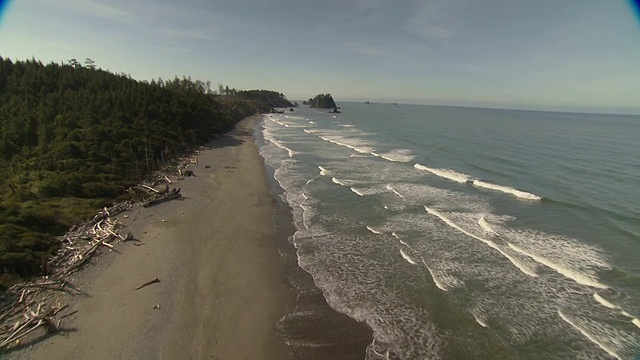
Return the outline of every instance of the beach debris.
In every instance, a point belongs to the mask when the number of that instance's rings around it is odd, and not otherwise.
[[[140,187],[147,190],[151,191],[155,193],[162,193],[162,191],[160,190],[158,190],[150,186],[143,184],[139,184],[139,188]]]
[[[5,350],[22,342],[26,337],[37,329],[42,327],[49,332],[65,330],[60,327],[62,319],[76,312],[60,317],[56,315],[68,306],[56,300],[57,294],[64,293],[71,295],[77,295],[83,293],[70,282],[64,279],[70,274],[80,268],[103,247],[114,248],[112,242],[117,241],[123,241],[128,238],[118,234],[121,224],[112,217],[134,206],[131,202],[127,201],[101,210],[90,220],[79,225],[74,226],[65,234],[56,238],[60,243],[60,247],[56,254],[43,265],[46,275],[23,283],[15,284],[5,291],[0,298],[0,350]]]
[[[146,282],[140,285],[133,290],[138,290],[143,288],[149,285],[160,282],[160,280],[156,277],[155,277],[149,281]]]
[[[224,165],[225,169],[236,169],[236,166],[225,165],[225,167]]]
[[[154,304],[153,307],[153,309],[160,309],[160,305],[158,304]]]
[[[60,247],[56,254],[43,264],[43,276],[23,283],[15,284],[0,294],[0,352],[34,339],[29,338],[38,328],[57,333],[73,330],[62,327],[62,320],[78,312],[77,310],[64,314],[59,314],[69,306],[60,300],[69,295],[78,295],[84,293],[65,279],[80,268],[105,247],[115,251],[113,244],[118,241],[137,240],[133,245],[140,246],[146,244],[138,240],[130,233],[123,235],[119,231],[123,225],[113,217],[135,206],[131,201],[125,201],[108,208],[104,208],[88,221],[74,226],[64,235],[57,237]],[[169,189],[170,184],[181,178],[175,174],[176,166],[179,176],[184,174],[189,163],[198,164],[197,157],[191,152],[180,157],[146,181],[128,190],[138,189],[153,197],[143,205],[150,206],[165,201],[176,199],[183,199],[179,189]],[[160,281],[157,277],[139,286],[136,290]],[[159,309],[161,305],[157,304],[153,307]],[[124,218],[130,218],[125,213]],[[154,216],[150,214],[144,218]],[[131,219],[136,220],[135,216]]]
[[[176,199],[183,200],[183,198],[180,192],[181,188],[174,188],[168,192],[168,186],[167,189],[159,195],[143,203],[143,207],[148,207],[156,205],[160,203]]]
[[[80,267],[85,263],[103,246],[113,249],[115,247],[111,243],[116,240],[125,241],[127,238],[119,234],[118,230],[122,225],[112,217],[134,206],[131,202],[127,201],[115,205],[109,208],[105,208],[90,220],[77,226],[72,227],[70,231],[60,237],[61,246],[57,253],[48,261],[47,266],[54,278],[60,278],[74,271]]]
[[[19,344],[23,338],[40,327],[45,327],[47,331],[52,332],[60,330],[61,321],[55,319],[55,316],[69,305],[63,304],[56,304],[52,306],[45,311],[44,303],[40,302],[41,303],[25,305],[25,312],[9,329],[3,326],[0,330],[3,339],[0,343],[0,349],[6,349],[13,344]],[[34,311],[33,306],[36,306]]]
[[[212,167],[208,165],[205,165],[204,168],[207,169]]]

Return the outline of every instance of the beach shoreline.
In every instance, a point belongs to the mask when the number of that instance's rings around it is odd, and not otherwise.
[[[148,208],[138,206],[116,217],[125,225],[123,232],[131,232],[137,240],[115,244],[114,251],[107,251],[91,260],[92,264],[70,277],[70,282],[83,291],[83,295],[62,299],[69,302],[69,315],[62,326],[70,331],[52,336],[43,334],[7,356],[17,359],[114,359],[118,358],[157,359],[294,359],[291,350],[276,336],[275,323],[294,305],[295,294],[283,281],[283,265],[275,243],[272,199],[262,160],[254,143],[253,128],[262,116],[252,116],[240,122],[235,129],[213,141],[198,154],[198,163],[188,166],[196,175],[169,186],[180,187],[185,201],[171,201]],[[134,288],[156,277],[161,281],[138,290]]]

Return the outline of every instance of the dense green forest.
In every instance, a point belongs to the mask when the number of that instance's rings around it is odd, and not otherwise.
[[[38,274],[47,258],[57,249],[53,236],[63,234],[71,225],[86,220],[99,208],[125,197],[125,189],[134,184],[178,154],[207,141],[216,134],[230,130],[240,119],[257,112],[268,112],[272,102],[288,103],[283,94],[271,91],[240,91],[222,96],[211,90],[210,83],[183,78],[168,80],[137,81],[124,74],[114,74],[97,68],[89,58],[84,65],[73,59],[67,64],[44,64],[35,60],[13,62],[0,56],[0,200],[0,284],[7,284],[21,277]]]
[[[310,105],[310,107],[315,108],[334,108],[334,110],[337,106],[334,100],[331,95],[332,94],[319,94],[314,97],[315,98],[311,98],[304,104]]]
[[[286,98],[284,94],[272,91],[262,90],[248,90],[246,91],[237,91],[235,94],[236,97],[240,99],[258,101],[272,108],[293,107],[294,105]]]

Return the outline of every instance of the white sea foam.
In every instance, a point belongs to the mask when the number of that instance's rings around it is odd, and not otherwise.
[[[473,234],[462,228],[441,213],[437,211],[426,206],[424,206],[425,210],[429,213],[434,215],[439,218],[447,224],[453,228],[463,233],[468,236],[479,240],[487,245],[497,251],[506,258],[522,272],[527,275],[532,277],[536,277],[538,276],[534,269],[529,268],[528,266],[504,251],[496,244],[492,241],[482,238]]]
[[[433,280],[435,285],[441,290],[446,292],[447,291],[449,290],[443,283],[439,281],[438,277],[434,275],[433,271],[427,266],[427,270],[428,270]]]
[[[388,185],[387,183],[386,188],[391,191],[398,196],[403,199],[404,199],[404,196],[398,192],[389,184]]]
[[[478,221],[478,223],[482,229],[486,230],[485,231],[494,235],[498,235],[485,220],[485,215],[483,214]]]
[[[620,309],[620,307],[611,303],[605,299],[601,297],[598,293],[594,293],[593,295],[595,299],[596,300],[601,304],[606,307],[612,309]]]
[[[469,182],[478,187],[501,192],[515,196],[522,199],[539,201],[543,197],[527,192],[510,187],[491,183],[475,179],[469,175],[457,172],[451,169],[431,168],[420,164],[416,164],[413,166],[417,169],[427,171],[443,178],[461,183]]]
[[[567,323],[577,330],[584,336],[599,347],[608,354],[616,359],[621,360],[621,358],[613,349],[608,346],[604,344],[586,330],[577,325],[575,322],[570,319],[560,310],[558,310],[559,316]]]
[[[350,186],[345,182],[340,180],[334,177],[332,177],[332,182],[339,185],[344,186]]]
[[[315,212],[313,208],[309,206],[301,204],[300,206],[303,210],[303,226],[307,229],[309,229],[311,225],[310,224],[311,219],[315,214]]]
[[[321,166],[318,166],[318,167],[320,170],[320,175],[325,176],[331,173],[326,169]]]
[[[637,319],[632,315],[625,311],[619,306],[612,303],[608,301],[596,293],[594,293],[594,297],[599,303],[608,308],[616,310],[620,310],[621,314],[624,316],[632,319],[631,321],[632,323],[640,328],[640,320]]]
[[[359,189],[357,188],[351,187],[350,190],[356,194],[360,196],[365,196],[366,194]]]
[[[373,233],[379,235],[383,233],[369,226],[366,226],[367,230],[368,230]]]
[[[422,260],[423,265],[427,268],[433,280],[435,285],[441,290],[446,292],[460,287],[464,284],[459,280],[454,277],[438,271],[434,270],[426,264],[424,260]]]
[[[289,157],[293,157],[293,156],[296,152],[287,147],[281,142],[277,140],[274,139],[269,132],[265,129],[263,132],[265,139],[266,139],[281,149],[287,151]]]
[[[444,169],[432,168],[419,164],[415,164],[414,167],[420,170],[427,171],[433,174],[443,178],[461,183],[464,183],[472,179],[469,175],[456,172],[450,169]]]
[[[362,140],[357,138],[349,138],[341,136],[329,136],[325,135],[318,135],[319,138],[323,140],[340,146],[345,147],[360,153],[365,154],[370,154],[374,150]]]
[[[413,265],[417,265],[417,263],[401,249],[400,252],[401,256],[409,263]]]
[[[355,180],[345,179],[339,179],[335,177],[332,177],[332,182],[339,185],[346,187],[351,187],[358,184],[359,182]]]
[[[510,194],[522,199],[538,201],[542,199],[540,196],[513,188],[506,186],[494,184],[488,182],[477,180],[473,180],[472,182],[475,186],[502,192],[508,194]]]
[[[379,153],[372,151],[371,154],[377,157],[383,158],[383,159],[394,162],[407,163],[414,159],[415,157],[410,150],[406,149],[395,149],[385,153]]]
[[[600,289],[607,289],[608,287],[587,275],[579,272],[564,265],[556,263],[542,256],[536,254],[530,251],[528,251],[518,246],[508,243],[508,246],[515,251],[531,258],[537,262],[554,270],[564,276],[571,279],[580,284]]]
[[[355,127],[355,125],[347,124],[339,124],[338,126],[346,128],[351,128]]]
[[[478,324],[483,327],[488,328],[485,317],[481,314],[479,310],[475,308],[470,308],[469,311],[472,315]]]

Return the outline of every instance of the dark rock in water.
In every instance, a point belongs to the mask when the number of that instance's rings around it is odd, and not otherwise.
[[[364,104],[371,104],[370,101],[365,101]]]
[[[333,110],[328,113],[340,113],[342,112],[337,109],[339,108],[334,108]]]
[[[290,108],[289,111],[292,112],[295,110],[292,108]]]
[[[337,108],[337,106],[334,100],[331,95],[332,94],[320,94],[312,98],[307,102],[312,108],[333,108],[333,109]]]

